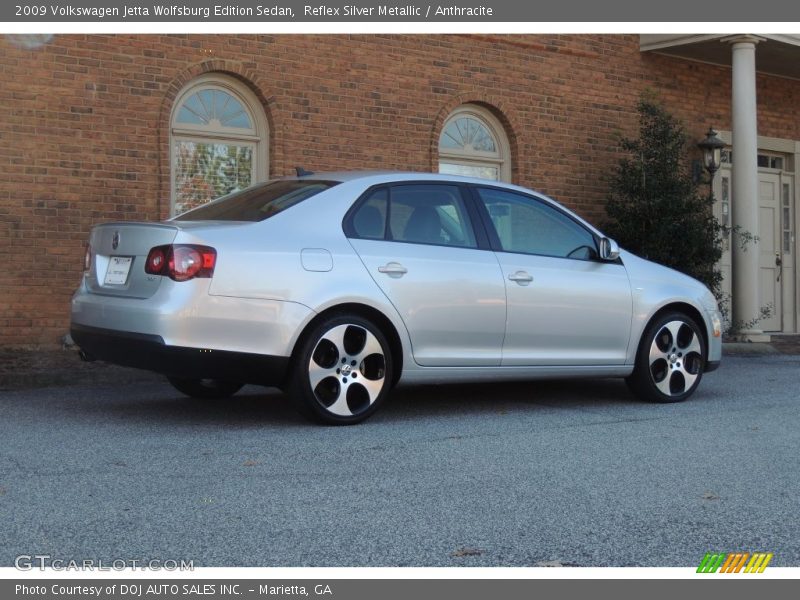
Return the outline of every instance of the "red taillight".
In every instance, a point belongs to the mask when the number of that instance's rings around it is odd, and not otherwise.
[[[85,246],[84,265],[84,272],[89,272],[91,268],[92,249],[90,244],[88,242]]]
[[[216,259],[216,250],[210,247],[197,245],[186,245],[180,244],[155,247],[150,250],[145,267],[145,272],[149,274],[166,276],[176,281],[186,281],[197,277],[202,278],[209,278],[213,275]]]
[[[164,249],[164,247],[156,247],[150,250],[147,260],[145,270],[149,274],[161,274],[163,270],[166,259]]]
[[[203,257],[199,251],[193,247],[179,246],[174,248],[168,260],[168,269],[170,277],[177,281],[186,281],[196,276],[202,268],[203,262]]]

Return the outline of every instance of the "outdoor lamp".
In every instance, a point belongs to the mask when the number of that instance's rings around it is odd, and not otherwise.
[[[709,128],[705,138],[697,144],[703,153],[703,163],[705,168],[712,177],[719,168],[721,164],[721,152],[726,144],[717,136],[717,132],[712,128]]]

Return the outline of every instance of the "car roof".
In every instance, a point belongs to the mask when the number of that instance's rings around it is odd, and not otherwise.
[[[383,182],[428,180],[435,181],[451,181],[489,185],[495,185],[512,188],[519,187],[499,181],[452,175],[424,172],[381,170],[355,170],[349,171],[314,172],[300,176],[291,176],[284,179],[309,180],[322,180],[342,182],[347,182],[365,179],[375,180],[375,183]]]
[[[334,181],[341,183],[359,181],[372,185],[404,181],[427,181],[456,182],[487,186],[495,186],[530,194],[532,192],[540,196],[550,199],[544,193],[532,188],[528,188],[500,181],[480,178],[416,171],[370,170],[355,170],[349,171],[312,172],[301,176],[291,176],[280,179],[307,181],[319,180]]]

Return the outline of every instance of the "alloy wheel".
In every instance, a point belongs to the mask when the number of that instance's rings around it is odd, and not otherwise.
[[[703,367],[703,352],[701,343],[695,330],[686,322],[679,320],[673,320],[664,324],[655,335],[650,346],[648,362],[650,375],[654,384],[659,391],[666,396],[678,396],[690,391],[701,374]]]
[[[361,325],[346,323],[333,326],[319,338],[311,354],[307,369],[310,387],[317,402],[326,412],[339,417],[350,417],[359,415],[369,409],[378,398],[386,385],[386,361],[385,350],[374,334]]]

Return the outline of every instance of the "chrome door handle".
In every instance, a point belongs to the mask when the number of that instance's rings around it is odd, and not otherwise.
[[[533,278],[530,274],[522,270],[520,270],[512,274],[509,274],[508,279],[517,283],[520,285],[525,286],[532,282]]]
[[[401,277],[408,272],[406,268],[399,263],[395,262],[390,262],[385,265],[378,267],[378,272],[389,275],[391,277],[397,278]]]

